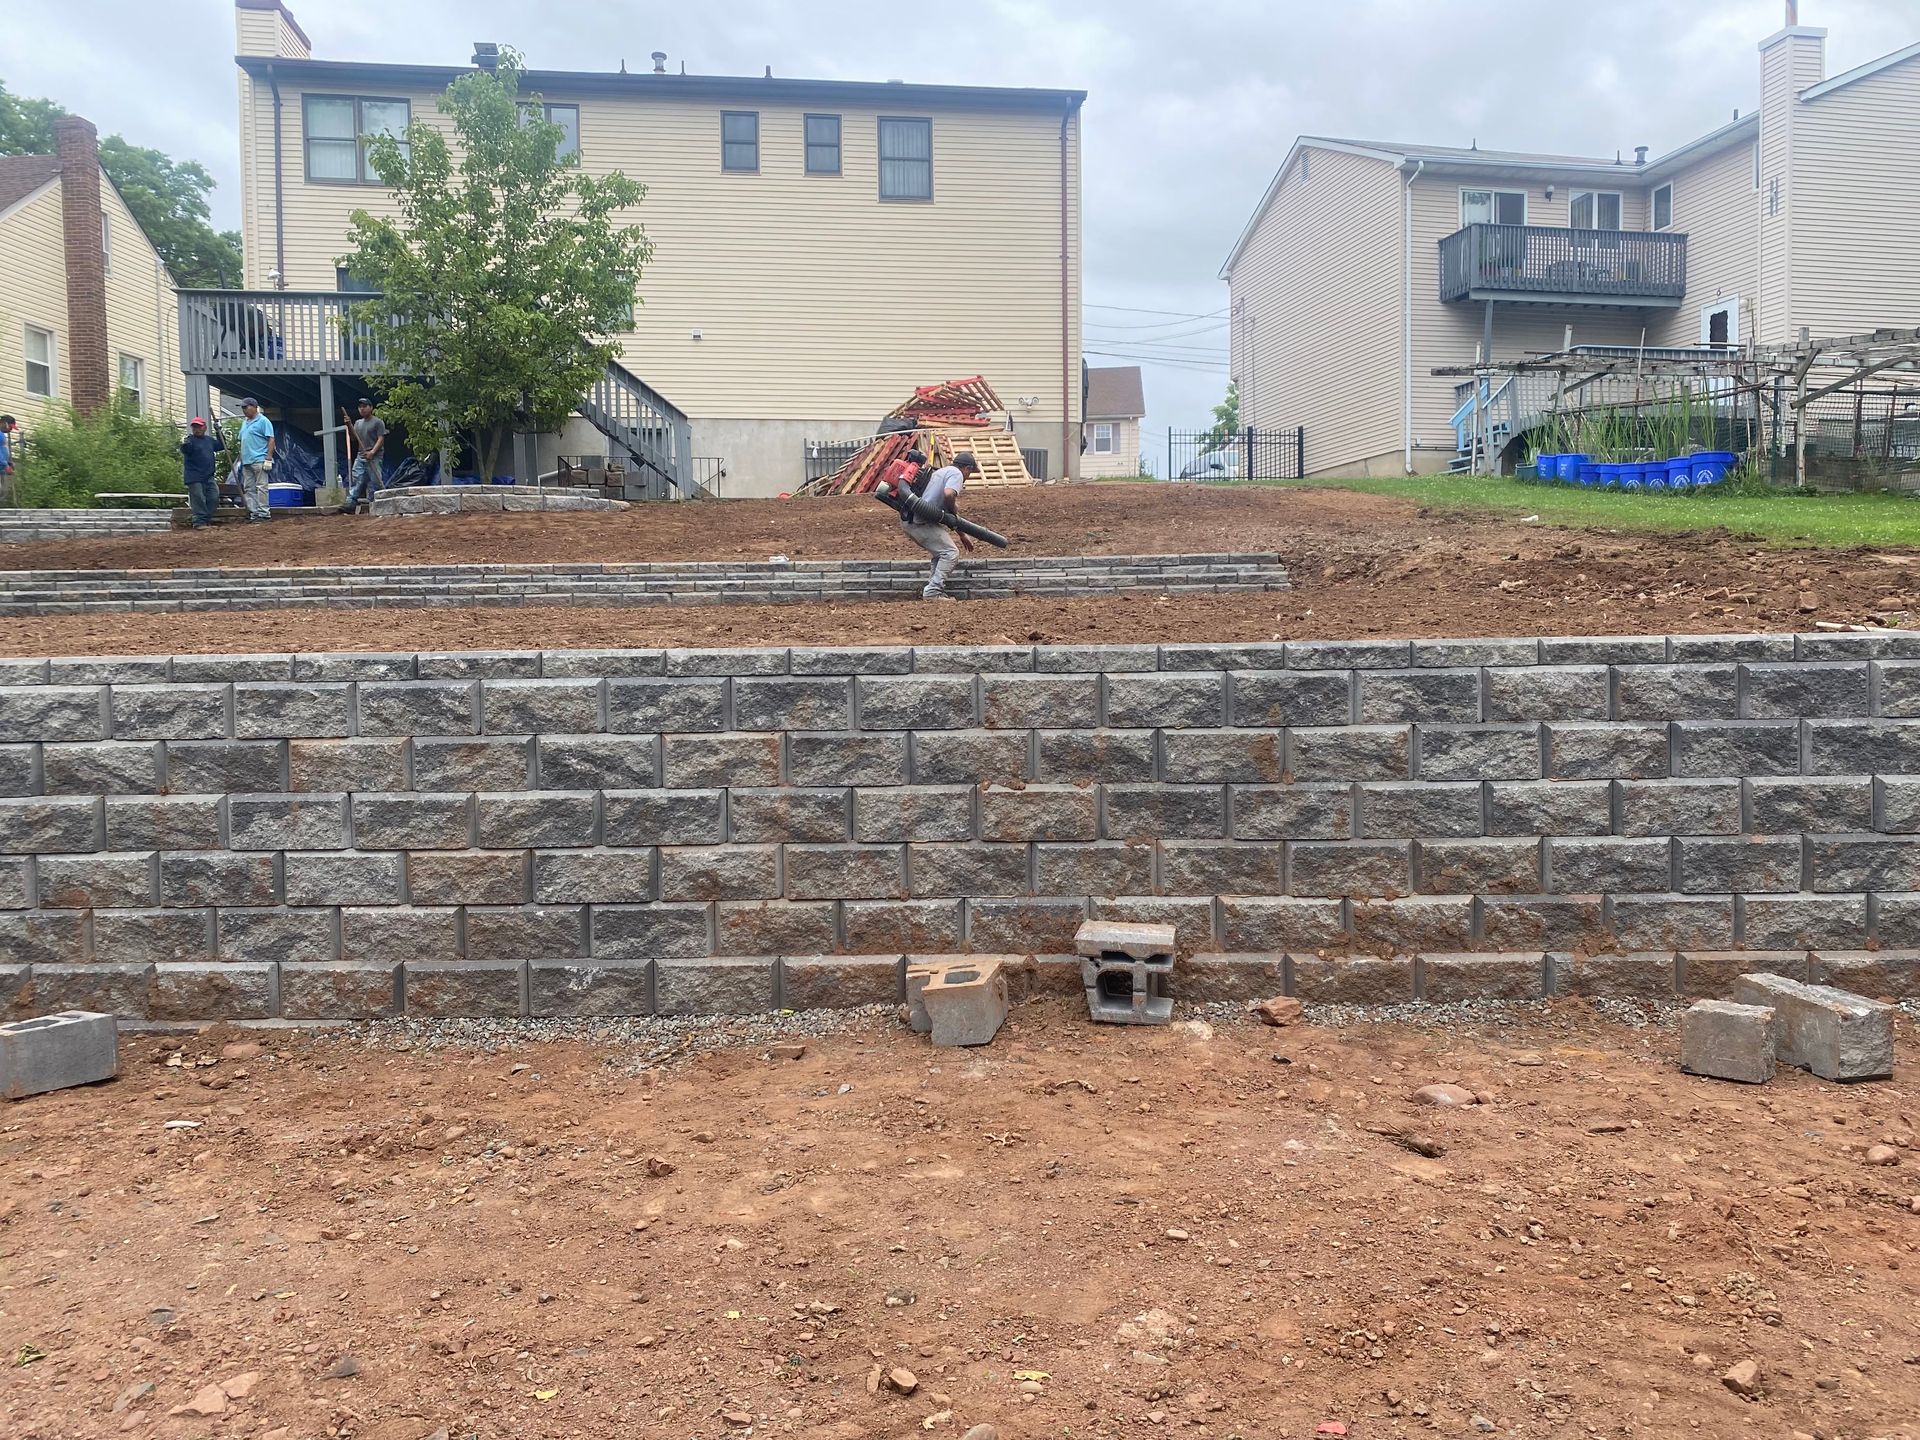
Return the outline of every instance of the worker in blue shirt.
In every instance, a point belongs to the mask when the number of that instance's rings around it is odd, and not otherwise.
[[[205,418],[195,416],[190,422],[190,434],[180,445],[183,461],[183,478],[189,499],[191,512],[191,528],[205,528],[213,523],[217,499],[215,475],[215,452],[225,449],[217,431],[210,436]]]
[[[15,418],[10,415],[0,415],[0,475],[9,475],[13,474],[12,439],[16,426]]]
[[[249,522],[270,520],[268,485],[276,449],[276,439],[273,423],[261,413],[257,399],[247,397],[241,401],[244,420],[239,430],[239,461],[242,471],[242,485]]]

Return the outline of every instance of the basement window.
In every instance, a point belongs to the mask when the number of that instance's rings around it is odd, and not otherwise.
[[[730,112],[721,113],[722,149],[722,169],[727,172],[752,173],[759,171],[759,112]]]

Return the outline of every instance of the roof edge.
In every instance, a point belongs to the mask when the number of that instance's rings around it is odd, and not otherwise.
[[[1820,98],[1839,89],[1910,59],[1920,57],[1920,40],[1910,45],[1838,75],[1817,83],[1799,92],[1798,98],[1804,102]]]
[[[1397,165],[1405,162],[1406,152],[1358,145],[1349,142],[1314,136],[1299,136],[1288,150],[1215,278],[1230,281],[1231,270],[1243,253],[1278,193],[1282,180],[1298,154],[1304,149],[1320,149],[1377,159]]]

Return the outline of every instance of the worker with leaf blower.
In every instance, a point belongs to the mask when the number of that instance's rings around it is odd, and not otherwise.
[[[975,537],[1004,548],[1007,542],[1001,536],[958,515],[957,502],[969,475],[978,475],[978,464],[971,452],[956,452],[950,465],[929,472],[923,452],[912,450],[890,467],[874,493],[900,513],[904,534],[933,557],[930,579],[922,593],[924,599],[948,599],[947,581],[958,562],[961,546],[972,552]]]

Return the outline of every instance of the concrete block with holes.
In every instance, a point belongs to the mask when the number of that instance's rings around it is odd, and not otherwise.
[[[112,1079],[117,1073],[117,1025],[113,1015],[74,1010],[0,1025],[0,1095],[13,1100],[60,1089]]]
[[[1089,920],[1077,929],[1074,948],[1081,956],[1082,980],[1090,1015],[1095,1022],[1123,1024],[1164,1024],[1171,1020],[1173,1006],[1172,985],[1176,931],[1171,924]]]

